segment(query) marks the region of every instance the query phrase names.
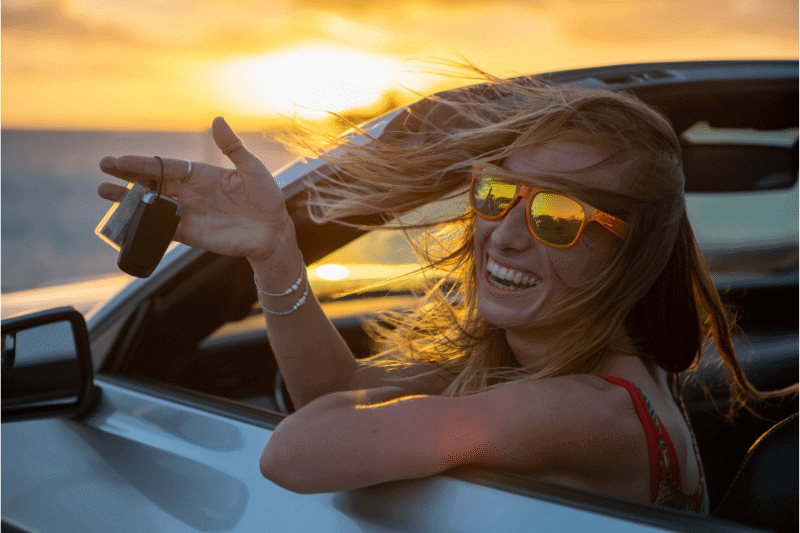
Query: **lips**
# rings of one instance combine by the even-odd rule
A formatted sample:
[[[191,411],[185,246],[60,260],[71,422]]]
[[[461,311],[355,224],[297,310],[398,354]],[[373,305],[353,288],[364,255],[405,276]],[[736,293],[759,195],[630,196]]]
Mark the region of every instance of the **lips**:
[[[510,268],[502,266],[492,259],[488,257],[487,262],[487,279],[492,286],[499,289],[509,291],[522,291],[536,286],[542,281],[534,275]]]

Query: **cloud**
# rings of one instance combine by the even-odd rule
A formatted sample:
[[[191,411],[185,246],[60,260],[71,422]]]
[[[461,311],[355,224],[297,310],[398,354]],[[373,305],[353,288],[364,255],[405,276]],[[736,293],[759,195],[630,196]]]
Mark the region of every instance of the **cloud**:
[[[384,11],[392,5],[384,0],[293,0],[284,3],[295,9],[315,9],[342,13],[367,12],[376,8]],[[556,2],[551,0],[432,0],[417,3],[426,7],[436,9],[455,7],[467,7],[476,5],[490,9],[499,5],[519,5],[528,7],[539,6],[547,6]],[[252,4],[252,0],[226,0],[229,2],[245,8]]]
[[[92,45],[99,44],[113,46],[117,53],[125,54],[127,50],[138,54],[147,52],[205,58],[246,54],[260,54],[293,41],[324,39],[325,35],[320,21],[323,17],[312,12],[300,12],[287,8],[282,11],[278,6],[279,2],[253,2],[249,0],[200,1],[196,4],[170,4],[168,9],[158,0],[140,3],[126,0],[111,2],[93,1],[69,7],[66,0],[39,0],[19,5],[4,1],[2,5],[2,30],[5,43],[22,42],[36,46],[55,41],[88,49]],[[121,17],[129,9],[136,9],[136,15]],[[99,55],[104,55],[100,48],[96,48]]]
[[[798,4],[796,0],[711,0],[703,2],[688,0],[621,2],[617,1],[595,2],[572,0],[562,4],[551,12],[566,36],[583,41],[610,42],[640,42],[693,36],[706,37],[721,35],[733,38],[737,35],[766,35],[784,38],[797,38]]]
[[[130,44],[143,44],[128,32],[118,26],[107,24],[93,24],[85,22],[67,14],[63,7],[63,0],[48,0],[17,7],[3,1],[0,17],[2,32],[16,37],[28,37],[33,39],[56,38],[85,43],[95,43],[99,41],[111,41]]]
[[[460,24],[469,18],[498,20],[492,14],[507,12],[517,26],[526,20],[546,22],[565,38],[585,43],[639,43],[693,36],[767,35],[784,39],[797,37],[798,3],[794,0],[639,0],[635,2],[619,0],[502,0],[436,0],[393,4],[378,0],[199,0],[195,3],[170,3],[163,0],[117,0],[113,1],[95,0],[73,5],[63,0],[41,0],[25,3],[21,8],[5,1],[2,6],[2,31],[12,38],[39,39],[59,39],[79,45],[105,43],[134,47],[141,51],[167,51],[195,55],[216,56],[263,53],[289,42],[332,39],[375,48],[384,53],[416,53],[412,43],[442,41],[451,42]],[[485,28],[487,34],[474,36],[476,40],[484,40],[500,27],[490,25]],[[119,15],[135,9],[135,16]]]
[[[489,12],[507,9],[516,10],[519,17],[544,17],[559,27],[564,36],[585,41],[611,42],[620,41],[648,41],[692,35],[722,35],[742,34],[790,37],[797,34],[798,10],[797,0],[654,0],[495,0],[429,0],[425,2],[391,4],[381,0],[297,0],[291,4],[296,9],[325,11],[359,20],[368,20],[380,14],[391,13],[395,24],[409,24],[413,19],[435,17],[437,24],[447,25],[448,14]],[[248,0],[228,0],[240,4]]]

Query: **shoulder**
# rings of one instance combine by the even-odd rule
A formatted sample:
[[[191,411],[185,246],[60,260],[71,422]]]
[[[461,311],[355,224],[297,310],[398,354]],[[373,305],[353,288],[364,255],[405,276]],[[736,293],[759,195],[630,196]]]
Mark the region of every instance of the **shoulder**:
[[[630,406],[630,395],[625,389],[594,375],[581,374],[534,380],[524,380],[493,389],[483,393],[486,401],[492,403],[494,408],[501,410],[508,407],[507,402],[512,401],[522,402],[517,407],[527,406],[528,409],[513,411],[525,415],[534,415],[548,410],[553,413],[569,412],[575,416],[586,417],[602,414],[615,417],[622,410]]]
[[[554,378],[519,382],[477,395],[473,401],[482,404],[494,421],[493,434],[487,449],[485,466],[523,470],[533,474],[565,474],[574,471],[586,474],[607,472],[609,465],[620,466],[620,461],[638,460],[644,440],[642,428],[627,391],[596,376],[586,375],[573,375]]]

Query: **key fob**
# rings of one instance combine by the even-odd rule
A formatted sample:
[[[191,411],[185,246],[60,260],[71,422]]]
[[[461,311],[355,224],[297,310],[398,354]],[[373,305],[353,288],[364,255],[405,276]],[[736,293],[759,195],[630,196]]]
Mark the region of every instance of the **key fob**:
[[[144,278],[150,276],[162,258],[172,240],[181,217],[181,207],[179,203],[170,197],[160,196],[152,192],[147,192],[138,205],[122,244],[118,258],[118,265],[121,270],[131,275]]]

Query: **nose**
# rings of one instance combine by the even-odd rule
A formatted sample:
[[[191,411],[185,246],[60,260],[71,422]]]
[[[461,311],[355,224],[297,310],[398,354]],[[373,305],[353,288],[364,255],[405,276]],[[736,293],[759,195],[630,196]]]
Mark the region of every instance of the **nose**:
[[[491,243],[499,249],[521,251],[526,249],[532,245],[534,238],[531,234],[527,226],[525,200],[517,202],[511,209],[505,217],[495,223],[496,225],[492,231],[490,238]]]

